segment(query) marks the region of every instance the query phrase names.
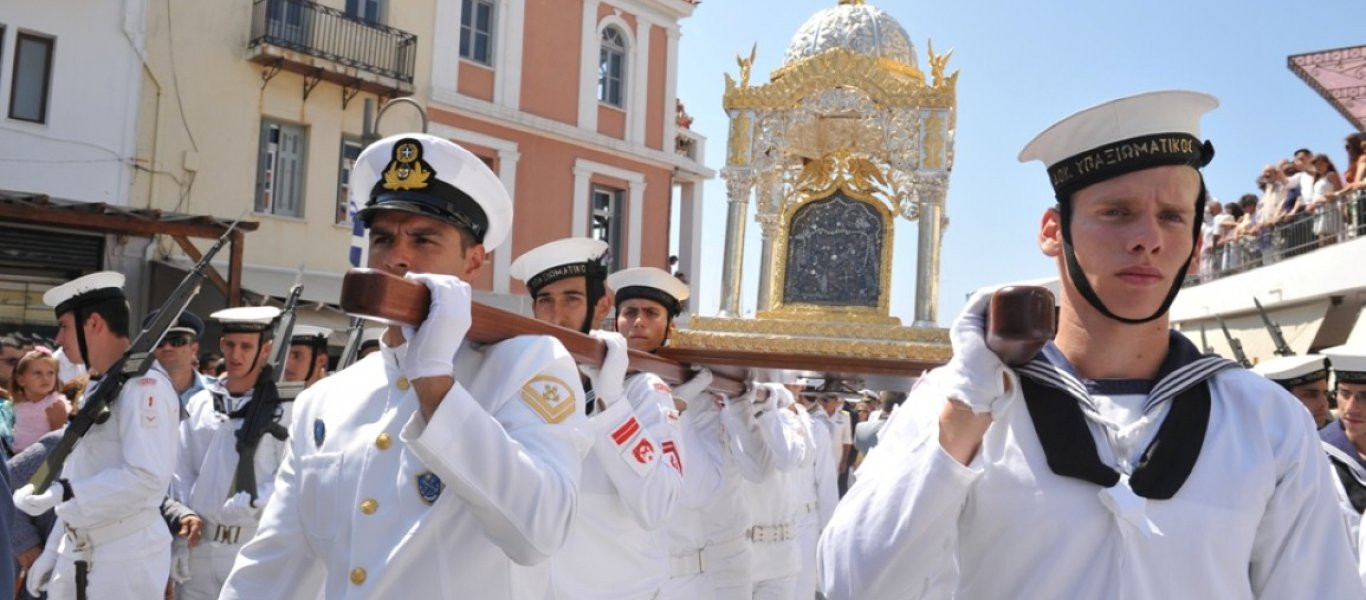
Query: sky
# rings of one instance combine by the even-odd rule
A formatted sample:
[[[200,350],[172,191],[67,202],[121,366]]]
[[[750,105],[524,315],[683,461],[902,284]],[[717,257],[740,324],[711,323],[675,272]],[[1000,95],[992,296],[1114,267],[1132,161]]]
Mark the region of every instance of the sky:
[[[946,210],[950,221],[944,235],[937,321],[947,327],[973,289],[992,284],[1056,276],[1056,265],[1040,254],[1036,242],[1039,219],[1054,198],[1041,163],[1018,163],[1018,150],[1048,125],[1080,109],[1117,97],[1159,89],[1189,89],[1214,94],[1222,104],[1202,120],[1202,135],[1213,142],[1217,155],[1204,174],[1211,193],[1222,202],[1236,201],[1243,193],[1256,192],[1255,179],[1264,165],[1288,157],[1300,146],[1328,154],[1341,169],[1345,160],[1344,139],[1353,126],[1286,66],[1288,55],[1366,44],[1360,0],[1329,0],[1309,5],[1292,17],[1284,4],[1265,1],[1149,0],[1129,2],[869,0],[901,22],[914,45],[920,69],[928,73],[927,41],[933,40],[936,54],[953,49],[948,71],[959,70],[955,155]],[[751,85],[762,83],[781,62],[791,37],[811,15],[837,4],[836,0],[704,0],[681,26],[678,95],[695,120],[691,129],[707,137],[706,165],[718,170],[724,165],[728,123],[722,107],[723,73],[737,74],[736,57],[758,43]],[[701,273],[698,313],[712,316],[718,311],[727,208],[725,186],[719,175],[705,185]],[[898,219],[895,235],[891,313],[908,326],[914,318],[916,223]],[[750,201],[741,312],[750,316],[756,304],[760,235]]]

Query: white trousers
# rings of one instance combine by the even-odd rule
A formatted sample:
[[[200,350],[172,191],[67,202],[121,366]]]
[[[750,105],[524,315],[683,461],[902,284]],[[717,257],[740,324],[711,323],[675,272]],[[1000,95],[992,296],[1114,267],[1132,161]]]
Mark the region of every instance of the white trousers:
[[[749,600],[754,596],[751,578],[751,550],[749,542],[735,543],[724,544],[731,551],[727,552],[717,552],[715,561],[709,554],[707,574],[714,588],[716,600]]]
[[[797,579],[796,574],[759,581],[754,583],[752,596],[753,600],[791,600],[795,594]]]
[[[106,558],[91,562],[86,589],[88,597],[97,600],[154,600],[163,597],[170,570],[170,544],[165,544],[148,555],[141,555],[122,560]],[[64,554],[58,557],[53,573],[53,577],[47,588],[47,597],[51,600],[74,600],[77,596],[75,560],[72,555]]]
[[[711,582],[706,573],[701,573],[689,576],[671,578],[664,583],[658,596],[658,600],[712,600],[717,597]]]
[[[798,543],[801,555],[801,570],[797,575],[793,599],[798,600],[811,600],[816,597],[818,583],[817,578],[817,548],[820,532],[818,525],[818,517],[816,511],[809,511],[798,518]]]
[[[243,544],[221,544],[205,539],[195,547],[189,550],[190,580],[184,583],[176,585],[176,600],[217,600],[228,576],[232,569],[235,559]]]

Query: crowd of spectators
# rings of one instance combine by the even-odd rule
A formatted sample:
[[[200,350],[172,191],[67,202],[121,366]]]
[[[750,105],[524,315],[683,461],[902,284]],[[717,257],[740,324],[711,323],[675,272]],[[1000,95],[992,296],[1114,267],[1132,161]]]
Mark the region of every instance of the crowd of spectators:
[[[1256,181],[1260,194],[1245,194],[1236,202],[1221,203],[1211,195],[1204,215],[1203,244],[1197,273],[1187,283],[1198,283],[1271,263],[1366,234],[1366,134],[1354,133],[1346,137],[1344,166],[1340,171],[1329,155],[1302,148],[1295,151],[1292,158],[1264,166]]]

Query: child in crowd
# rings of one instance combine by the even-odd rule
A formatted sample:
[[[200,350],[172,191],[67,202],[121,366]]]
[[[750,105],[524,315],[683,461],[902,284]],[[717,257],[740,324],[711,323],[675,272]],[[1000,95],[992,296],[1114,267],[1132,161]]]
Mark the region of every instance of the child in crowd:
[[[61,428],[67,421],[70,405],[61,392],[61,386],[57,378],[58,362],[49,350],[40,347],[25,354],[16,367],[10,390],[15,418],[13,437],[13,452],[19,452],[50,431]]]

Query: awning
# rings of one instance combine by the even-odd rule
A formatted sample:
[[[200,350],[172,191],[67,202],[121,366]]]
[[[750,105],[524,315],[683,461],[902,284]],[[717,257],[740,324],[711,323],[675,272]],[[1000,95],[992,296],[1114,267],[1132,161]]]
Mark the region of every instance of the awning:
[[[1366,46],[1356,46],[1289,56],[1287,60],[1290,70],[1307,83],[1346,118],[1358,131],[1366,131]]]

